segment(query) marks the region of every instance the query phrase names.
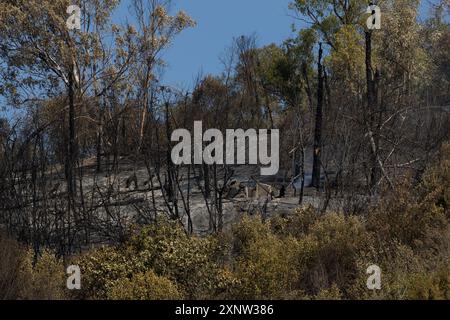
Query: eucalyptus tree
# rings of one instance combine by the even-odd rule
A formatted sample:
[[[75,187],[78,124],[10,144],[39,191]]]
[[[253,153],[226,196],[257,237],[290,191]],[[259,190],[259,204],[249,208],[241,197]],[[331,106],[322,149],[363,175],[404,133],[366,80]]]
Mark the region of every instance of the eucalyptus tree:
[[[149,110],[151,117],[153,99],[155,92],[159,85],[158,77],[158,73],[165,63],[162,56],[165,50],[170,46],[176,35],[182,32],[186,28],[195,26],[195,22],[183,11],[179,11],[172,15],[170,13],[172,0],[133,0],[132,5],[137,25],[136,33],[131,40],[138,50],[135,69],[135,79],[138,84],[140,111],[140,117],[138,135],[138,149],[143,149],[144,137],[148,120]]]
[[[110,84],[122,76],[124,66],[117,63],[105,50],[99,38],[99,30],[109,29],[109,17],[119,1],[81,0],[78,4],[82,11],[80,15],[80,29],[72,28],[69,19],[71,12],[68,8],[72,4],[67,0],[47,1],[12,1],[6,0],[0,2],[1,7],[0,20],[0,62],[3,67],[1,81],[3,95],[10,105],[22,107],[29,105],[43,105],[51,100],[59,102],[60,106],[56,108],[64,134],[65,156],[64,164],[67,193],[66,242],[64,252],[70,251],[74,238],[73,221],[78,221],[77,212],[77,192],[76,169],[80,151],[79,146],[80,136],[83,135],[81,118],[89,97],[101,94],[97,87],[97,79],[103,79]],[[101,69],[94,68],[98,56],[103,56],[106,61]],[[42,124],[45,129],[49,124]]]

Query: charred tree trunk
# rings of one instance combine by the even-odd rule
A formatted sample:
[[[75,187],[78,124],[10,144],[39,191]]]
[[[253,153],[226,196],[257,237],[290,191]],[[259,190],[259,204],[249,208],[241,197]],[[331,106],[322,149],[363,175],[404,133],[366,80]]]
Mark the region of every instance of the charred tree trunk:
[[[211,190],[210,180],[209,167],[208,165],[204,163],[202,166],[204,180],[205,196],[206,197],[209,199],[210,198]]]
[[[167,191],[169,202],[171,202],[175,211],[175,215],[174,219],[179,219],[177,200],[175,187],[176,181],[176,177],[174,165],[171,159],[171,145],[170,138],[171,132],[170,119],[169,104],[167,101],[165,104],[166,128],[166,133],[168,141],[168,144],[166,152],[167,170]]]
[[[103,126],[103,108],[100,108],[98,123],[96,145],[96,172],[99,173],[102,171],[102,152]]]
[[[318,188],[320,187],[321,159],[322,133],[323,111],[324,85],[324,81],[322,61],[322,56],[323,52],[321,42],[319,45],[318,68],[318,77],[317,100],[317,106],[315,118],[314,146],[313,161],[313,165],[311,186]]]
[[[299,196],[299,202],[297,202],[301,205],[303,202],[304,197],[305,177],[305,149],[302,141],[302,145],[300,149],[301,164],[300,168],[301,172],[299,173],[301,178],[301,182]]]
[[[66,163],[67,169],[66,175],[67,179],[67,188],[69,196],[74,196],[76,191],[76,186],[74,170],[75,164],[75,155],[76,151],[75,140],[75,105],[74,76],[73,72],[70,72],[69,77],[68,93],[69,101],[69,105],[68,126],[69,124],[68,133],[68,143]]]
[[[374,78],[374,74],[372,64],[372,31],[365,31],[365,60],[366,70],[367,92],[367,109],[368,119],[366,119],[371,147],[370,148],[371,153],[370,158],[371,165],[370,172],[370,186],[374,187],[377,183],[380,177],[380,168],[378,162],[379,145],[378,140],[379,135],[378,132],[374,132],[375,118],[377,103],[376,80]]]
[[[64,255],[70,253],[72,248],[72,220],[75,213],[76,180],[75,173],[76,153],[75,118],[75,81],[76,83],[74,67],[72,67],[68,77],[68,92],[69,104],[68,127],[68,143],[65,162],[67,190],[67,197],[68,205],[66,227],[65,238],[63,252]]]

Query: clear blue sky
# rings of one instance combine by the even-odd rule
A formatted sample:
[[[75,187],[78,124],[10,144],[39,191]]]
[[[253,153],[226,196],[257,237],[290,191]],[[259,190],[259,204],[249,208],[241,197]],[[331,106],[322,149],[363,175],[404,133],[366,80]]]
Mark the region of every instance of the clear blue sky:
[[[284,40],[292,35],[291,26],[295,21],[289,14],[288,5],[292,0],[173,0],[173,10],[182,9],[198,22],[196,27],[186,30],[177,37],[172,45],[165,53],[164,58],[168,65],[165,72],[164,83],[185,89],[192,89],[193,81],[198,74],[219,74],[223,69],[219,57],[231,43],[233,38],[238,36],[256,34],[257,38],[257,45],[261,46],[272,43],[280,44]],[[125,22],[127,18],[131,21],[131,15],[128,9],[131,1],[127,0],[122,0],[120,7],[115,13],[113,20],[117,22]],[[422,15],[426,12],[425,8],[428,1],[435,2],[437,0],[422,0],[423,7],[421,11]],[[5,115],[4,110],[0,109],[0,117]],[[4,104],[4,100],[0,96],[0,106]],[[11,116],[10,110],[5,114]]]
[[[176,37],[173,44],[164,54],[164,59],[168,65],[165,71],[164,78],[164,83],[185,89],[191,89],[196,76],[200,73],[204,75],[209,74],[219,74],[223,69],[219,57],[231,43],[233,38],[238,36],[256,34],[257,38],[257,45],[261,46],[273,43],[279,44],[292,34],[291,26],[296,20],[289,16],[292,12],[288,8],[288,4],[293,0],[173,0],[173,12],[180,9],[184,10],[197,22],[197,26],[186,30]],[[123,21],[128,14],[129,0],[122,0],[122,4],[114,19],[118,18]],[[429,0],[423,0],[421,14],[426,12],[425,6]]]
[[[166,81],[172,84],[191,84],[193,79],[200,71],[204,74],[212,73],[216,74],[220,72],[222,67],[218,57],[223,53],[224,49],[231,44],[233,37],[256,34],[258,46],[274,42],[279,44],[291,34],[291,26],[293,19],[289,17],[288,3],[292,0],[177,0],[178,7],[186,11],[197,23],[196,27],[185,31],[176,38],[172,47],[167,51],[166,60],[169,64],[165,77]]]
[[[173,45],[164,53],[164,60],[169,64],[163,77],[166,83],[186,89],[191,87],[196,76],[200,72],[204,75],[209,73],[216,74],[222,72],[219,57],[231,43],[233,38],[238,36],[256,34],[258,46],[273,43],[280,43],[291,35],[291,27],[293,20],[289,15],[288,5],[292,0],[173,0],[173,13],[178,9],[186,11],[197,23],[196,27],[185,30],[175,38]],[[123,0],[123,3],[116,16],[122,17],[126,15],[130,16],[127,9],[129,1]]]
[[[292,0],[173,0],[172,11],[185,10],[197,23],[196,27],[185,30],[176,37],[171,47],[164,52],[164,59],[168,65],[165,70],[163,83],[188,90],[192,89],[194,80],[200,71],[203,75],[210,74],[218,74],[222,71],[219,57],[231,43],[234,36],[257,34],[257,45],[265,45],[273,42],[280,43],[291,34],[291,26],[293,19],[289,17],[288,5]],[[133,24],[130,8],[131,1],[123,0],[114,15],[112,20],[116,23],[128,21]],[[6,116],[10,117],[18,111],[8,110],[4,111],[0,109],[0,117]],[[0,106],[4,100],[0,97]]]

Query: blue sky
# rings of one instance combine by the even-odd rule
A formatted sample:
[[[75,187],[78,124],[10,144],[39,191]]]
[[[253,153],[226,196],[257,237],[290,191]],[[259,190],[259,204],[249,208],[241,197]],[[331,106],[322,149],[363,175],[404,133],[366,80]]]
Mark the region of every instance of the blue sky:
[[[219,57],[232,42],[233,37],[256,34],[257,38],[257,45],[265,45],[273,42],[280,43],[291,35],[291,26],[293,19],[289,17],[288,5],[292,0],[173,0],[172,11],[185,10],[197,23],[196,27],[185,30],[175,38],[171,47],[164,52],[163,58],[168,65],[164,72],[164,83],[180,88],[190,90],[193,85],[195,77],[200,73],[204,75],[209,74],[219,74],[223,69]],[[116,23],[129,21],[133,25],[132,14],[130,10],[131,0],[122,0],[112,19]],[[7,110],[6,115],[10,116],[17,111]],[[0,109],[0,118],[6,113]],[[0,106],[3,100],[0,96]]]
[[[164,53],[164,59],[168,65],[164,75],[164,82],[179,87],[186,89],[191,87],[196,76],[200,73],[204,75],[209,73],[218,74],[222,71],[219,57],[231,43],[233,38],[238,36],[256,34],[258,46],[273,43],[280,43],[291,35],[291,27],[293,20],[289,15],[288,5],[292,0],[173,0],[173,11],[180,9],[184,10],[197,22],[197,26],[184,31],[176,37],[172,46]],[[116,16],[120,19],[128,14],[128,1],[125,0]]]
[[[287,7],[292,0],[173,0],[173,11],[181,9],[185,11],[197,22],[197,26],[186,30],[176,37],[173,44],[164,54],[164,60],[169,64],[165,70],[163,82],[184,89],[191,89],[197,74],[218,74],[223,70],[219,57],[231,43],[233,38],[238,36],[255,34],[257,38],[257,45],[261,46],[273,43],[281,44],[286,38],[293,35],[291,26],[296,20],[289,16],[292,12]],[[115,18],[124,21],[126,16],[130,16],[128,8],[130,0],[123,0]],[[422,4],[424,8],[429,0],[423,0]],[[422,14],[427,10],[422,8]]]
[[[169,65],[164,78],[171,84],[191,84],[194,77],[200,72],[204,74],[212,73],[216,74],[220,73],[222,66],[218,57],[224,52],[225,48],[231,44],[233,37],[256,34],[258,46],[274,42],[279,44],[291,34],[291,26],[293,19],[289,17],[288,3],[292,0],[178,0],[179,6],[198,22],[196,27],[185,31],[176,38],[172,47],[167,51],[166,60]]]
[[[163,82],[170,85],[185,89],[190,90],[197,75],[218,74],[223,70],[219,57],[231,43],[233,38],[238,36],[256,34],[257,38],[257,45],[261,46],[273,43],[279,44],[288,37],[292,35],[291,25],[295,22],[293,18],[289,16],[291,13],[287,5],[293,0],[173,0],[173,11],[180,9],[184,10],[197,22],[197,26],[184,31],[176,37],[173,44],[164,54],[164,58],[168,65],[165,71]],[[115,13],[113,18],[114,22],[126,22],[127,19],[132,20],[129,10],[130,0],[122,0],[121,5]],[[436,0],[422,0],[422,15],[426,12],[425,6],[429,1],[436,2]],[[4,101],[0,96],[0,106]],[[5,113],[0,109],[0,117]]]

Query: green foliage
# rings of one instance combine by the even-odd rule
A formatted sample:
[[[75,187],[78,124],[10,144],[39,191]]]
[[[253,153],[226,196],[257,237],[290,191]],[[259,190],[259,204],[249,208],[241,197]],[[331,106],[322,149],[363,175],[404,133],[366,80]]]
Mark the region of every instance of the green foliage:
[[[438,162],[438,164],[428,169],[424,175],[423,180],[422,186],[426,195],[427,199],[434,201],[434,203],[442,208],[448,217],[450,206],[450,143],[447,143],[442,146]]]
[[[279,216],[276,216],[271,219],[271,225],[273,232],[282,235],[291,235],[297,238],[301,237],[309,233],[312,226],[319,218],[316,211],[312,206],[308,206],[308,207],[300,209],[295,210],[292,214],[283,217]]]
[[[314,299],[319,300],[338,300],[342,299],[342,294],[340,290],[336,284],[333,284],[329,289],[325,289],[321,290],[318,294],[314,296]]]
[[[218,249],[217,242],[212,238],[189,237],[181,226],[176,222],[160,219],[156,224],[149,226],[142,231],[140,235],[131,242],[131,249],[139,258],[144,264],[146,268],[150,267],[154,269],[156,274],[165,275],[178,282],[188,298],[199,298],[204,296],[214,285],[217,266],[213,259]]]
[[[119,297],[117,291],[118,286],[125,286],[131,296],[134,291],[137,295],[144,294],[159,296],[158,292],[148,291],[145,286],[150,280],[163,285],[169,285],[165,280],[175,282],[179,289],[170,291],[172,293],[177,292],[177,296],[185,296],[189,298],[199,298],[206,297],[215,286],[218,269],[214,259],[218,249],[217,242],[212,238],[189,237],[178,223],[164,219],[159,219],[157,223],[145,228],[125,246],[117,249],[106,247],[91,251],[80,257],[76,262],[82,268],[83,282],[81,297],[88,298],[97,298],[104,299],[108,297]],[[134,287],[129,283],[136,274],[141,274],[138,279],[143,288]],[[153,272],[158,276],[165,277],[164,281],[153,276],[147,272]]]
[[[298,107],[304,98],[305,76],[312,77],[311,65],[314,59],[313,48],[316,43],[317,37],[315,30],[311,29],[305,29],[300,31],[298,37],[286,40],[283,46],[279,47],[274,44],[258,49],[258,74],[260,74],[263,87],[280,99],[285,101],[292,107]]]
[[[9,300],[18,299],[49,300],[62,299],[66,299],[66,284],[64,266],[60,260],[49,250],[44,250],[40,255],[35,258],[33,251],[19,244],[13,240],[0,233],[0,271],[0,299],[5,299]]]
[[[440,251],[445,250],[448,243],[449,232],[448,215],[448,204],[450,184],[450,148],[447,143],[441,148],[440,160],[433,166],[428,169],[423,176],[423,180],[417,190],[411,190],[409,182],[399,186],[394,194],[390,196],[385,196],[378,207],[374,209],[368,220],[368,228],[384,238],[389,239],[396,240],[415,249],[419,249],[428,250],[432,249]]]
[[[283,298],[287,292],[291,292],[291,286],[297,280],[296,259],[297,241],[291,237],[283,238],[278,237],[271,232],[269,223],[264,223],[257,219],[244,218],[242,222],[235,226],[233,233],[233,252],[236,257],[233,263],[233,268],[235,276],[239,281],[239,285],[235,287],[235,291],[231,297],[245,299],[258,299]]]
[[[133,256],[134,255],[122,248],[102,247],[90,251],[75,259],[74,263],[80,266],[82,277],[82,290],[79,292],[75,292],[77,298],[105,299],[117,280],[127,278],[131,278],[134,274],[146,271],[142,261]]]
[[[363,12],[367,6],[367,2],[362,0],[353,0],[348,3],[329,0],[316,0],[312,1],[298,0],[294,0],[290,5],[290,9],[296,12],[302,19],[307,20],[311,23],[313,29],[318,31],[323,39],[330,44],[333,44],[334,40],[334,35],[342,25],[361,24],[361,12]]]
[[[64,299],[67,294],[65,269],[61,261],[56,257],[54,253],[48,250],[44,250],[37,259],[33,267],[31,264],[33,254],[32,250],[28,250],[26,262],[28,266],[31,277],[31,281],[28,289],[24,296],[28,299],[42,299],[47,300]]]
[[[307,287],[314,293],[330,287],[335,283],[344,293],[353,284],[357,266],[356,262],[359,254],[366,250],[370,250],[371,242],[371,238],[361,221],[356,217],[350,217],[339,214],[332,213],[324,217],[315,223],[311,228],[311,232],[302,239],[304,247],[308,248],[306,258],[301,254],[302,260],[306,262],[305,270],[302,279]]]
[[[254,38],[238,37],[229,56],[222,59],[227,69],[221,77],[206,76],[191,95],[174,94],[167,105],[167,129],[202,119],[208,127],[270,127],[283,129],[281,168],[299,160],[298,150],[310,149],[316,98],[318,43],[322,43],[325,86],[323,144],[328,147],[321,160],[325,169],[336,167],[343,179],[343,193],[352,193],[374,165],[372,158],[380,158],[385,170],[379,185],[392,173],[406,171],[405,166],[424,164],[423,153],[433,154],[434,134],[442,141],[448,130],[440,116],[422,116],[423,106],[444,105],[448,100],[450,36],[444,10],[445,1],[434,8],[433,16],[424,23],[418,21],[420,0],[400,0],[379,1],[382,11],[382,29],[371,31],[370,70],[364,43],[369,39],[365,25],[367,1],[292,0],[291,9],[310,24],[280,46],[273,44],[258,49]],[[120,232],[121,246],[106,246],[92,249],[72,259],[82,269],[82,290],[71,292],[74,298],[93,299],[198,299],[209,298],[232,299],[448,299],[450,283],[450,143],[442,147],[437,163],[425,171],[417,187],[411,187],[411,178],[399,183],[395,174],[395,190],[378,193],[378,186],[370,185],[371,196],[377,195],[377,204],[363,209],[360,216],[350,216],[340,212],[319,213],[312,207],[302,208],[282,217],[275,213],[266,221],[246,216],[223,234],[204,237],[188,235],[179,223],[162,218],[143,228],[128,242]],[[141,154],[146,150],[165,150],[169,142],[161,121],[161,102],[166,98],[158,79],[163,63],[162,54],[180,32],[196,24],[183,10],[171,15],[168,1],[134,1],[137,26],[110,24],[109,20],[120,0],[87,1],[83,9],[83,19],[90,22],[81,30],[68,32],[66,24],[68,0],[2,0],[0,4],[0,94],[9,104],[29,109],[27,124],[10,126],[0,119],[0,153],[2,182],[12,181],[1,190],[5,208],[18,207],[31,199],[27,170],[47,181],[47,173],[60,166],[69,178],[72,164],[84,162],[95,148],[101,164],[101,156],[134,154],[142,156],[152,167],[153,153]],[[66,299],[64,265],[51,251],[35,249],[39,254],[0,234],[0,299]],[[37,247],[59,233],[65,234],[52,242],[64,247],[73,239],[84,238],[81,229],[96,229],[88,219],[60,221],[52,222],[48,218],[61,216],[50,210],[28,215],[6,209],[2,223],[8,222],[14,229],[17,221],[23,221],[18,232]],[[47,197],[50,185],[34,181],[33,199],[44,199],[32,208],[65,208]],[[373,263],[382,268],[382,289],[374,292],[366,290],[366,269]],[[376,103],[367,98],[372,81],[375,86]],[[371,150],[366,146],[372,130],[376,146]],[[59,231],[70,223],[72,235]],[[66,146],[73,136],[75,153]],[[425,125],[442,128],[427,133]],[[420,132],[426,132],[427,139],[416,139]],[[121,230],[126,219],[118,218]],[[69,100],[69,118],[64,117]],[[79,132],[70,129],[72,120]],[[35,93],[42,95],[38,103]],[[73,99],[67,99],[65,89]]]
[[[133,275],[130,279],[126,278],[122,278],[114,283],[107,295],[108,299],[119,300],[162,300],[181,299],[182,297],[175,284],[167,278],[155,275],[155,273],[151,270],[144,273],[140,273]]]
[[[447,263],[443,265],[438,267],[438,269],[427,274],[421,273],[416,274],[412,275],[409,279],[407,288],[406,293],[406,298],[411,299],[432,300],[441,299],[450,300],[450,265],[447,261]]]
[[[189,236],[178,222],[161,217],[154,224],[147,226],[121,247],[102,247],[89,251],[73,260],[82,268],[82,290],[76,293],[76,298],[95,299],[352,299],[448,299],[450,291],[450,270],[449,266],[450,232],[447,211],[450,180],[449,144],[442,147],[439,161],[425,172],[423,182],[416,189],[399,185],[391,197],[384,195],[378,205],[368,210],[367,216],[351,216],[335,212],[319,215],[313,207],[299,208],[289,215],[273,217],[264,222],[257,216],[252,217],[244,216],[229,232],[209,237]],[[0,264],[0,284],[2,288],[9,288],[7,297],[32,298],[64,298],[62,287],[64,279],[60,262],[48,251],[44,251],[33,265],[31,253],[10,240],[2,239],[0,247],[8,264]],[[373,264],[380,266],[382,273],[382,289],[375,291],[368,290],[366,268]]]
[[[441,199],[447,188],[447,170],[439,171],[448,161],[444,160],[439,165],[428,170],[424,184],[417,190],[408,190],[400,186],[393,198],[380,203],[366,218],[335,213],[320,215],[311,207],[299,209],[287,216],[275,216],[264,223],[257,217],[245,217],[233,227],[230,233],[219,236],[202,238],[187,235],[177,222],[161,219],[155,224],[147,227],[122,248],[104,248],[95,250],[84,255],[79,263],[83,268],[85,298],[136,299],[207,298],[234,299],[447,299],[450,290],[448,260],[450,243],[448,218],[443,214],[446,203]],[[382,289],[374,292],[367,289],[366,284],[367,277],[366,268],[374,263],[382,268]]]
[[[364,40],[360,33],[359,34],[355,26],[350,25],[346,25],[336,32],[335,39],[335,48],[327,59],[326,64],[330,66],[336,76],[342,79],[348,79],[349,87],[345,90],[349,90],[349,94],[355,94],[360,86],[365,80],[365,63]]]
[[[7,237],[0,231],[0,253],[1,257],[0,262],[0,299],[16,299],[21,296],[23,289],[25,280],[24,274],[21,270],[25,262],[25,257],[23,248],[15,241]]]

